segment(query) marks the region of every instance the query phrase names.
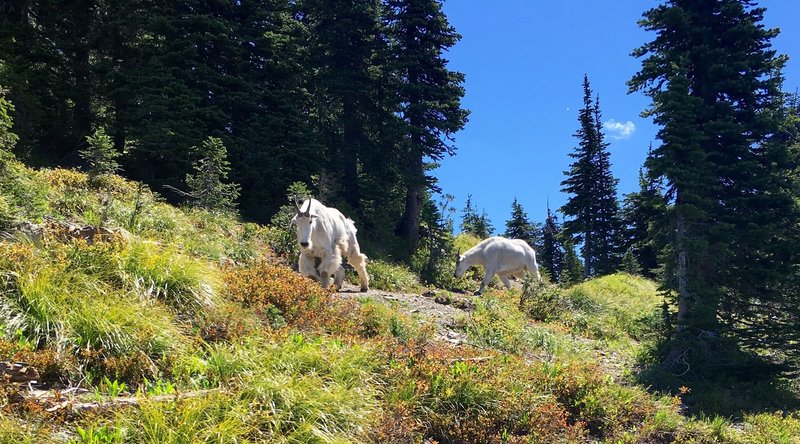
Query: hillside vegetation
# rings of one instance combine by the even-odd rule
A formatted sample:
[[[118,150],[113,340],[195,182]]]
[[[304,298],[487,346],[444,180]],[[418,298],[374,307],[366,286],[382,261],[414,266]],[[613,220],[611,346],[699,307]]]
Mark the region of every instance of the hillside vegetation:
[[[636,381],[635,366],[661,323],[662,300],[652,282],[627,274],[611,275],[568,288],[525,283],[520,290],[489,291],[452,326],[466,334],[468,343],[456,346],[434,335],[423,314],[374,299],[343,298],[294,273],[269,247],[282,229],[243,224],[227,214],[168,206],[147,188],[111,175],[94,182],[81,172],[66,170],[34,170],[9,160],[0,187],[0,214],[5,238],[0,243],[0,361],[25,362],[40,372],[38,392],[11,382],[0,384],[0,442],[155,443],[226,442],[325,443],[363,442],[386,443],[670,442],[793,443],[800,439],[800,415],[775,410],[731,419],[686,417],[683,397],[692,387],[675,396],[650,392]],[[394,291],[416,291],[421,283],[407,270],[374,260],[370,269],[377,286]],[[102,225],[108,228],[87,239],[73,228]]]

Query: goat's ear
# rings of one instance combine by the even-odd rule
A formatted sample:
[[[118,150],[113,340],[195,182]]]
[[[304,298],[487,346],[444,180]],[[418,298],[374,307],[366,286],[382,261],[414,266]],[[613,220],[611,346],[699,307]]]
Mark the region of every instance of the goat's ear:
[[[290,227],[296,225],[296,221],[297,215],[296,215],[291,219],[290,223]]]

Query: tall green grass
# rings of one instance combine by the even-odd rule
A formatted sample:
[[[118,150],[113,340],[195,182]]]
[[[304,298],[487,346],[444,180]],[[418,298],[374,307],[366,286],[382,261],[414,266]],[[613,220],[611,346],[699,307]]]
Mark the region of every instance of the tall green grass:
[[[260,337],[251,337],[237,344],[211,346],[203,357],[185,359],[175,368],[179,375],[197,386],[220,387],[236,394],[223,403],[232,415],[245,423],[249,439],[265,442],[316,442],[325,443],[357,441],[378,410],[378,389],[376,373],[379,363],[375,354],[369,349],[323,338],[310,340],[299,334],[294,334],[276,342]],[[215,427],[232,417],[227,413],[215,415]],[[211,427],[205,421],[197,421],[196,427],[205,429]],[[136,424],[147,419],[134,417]],[[229,443],[233,434],[222,440]]]

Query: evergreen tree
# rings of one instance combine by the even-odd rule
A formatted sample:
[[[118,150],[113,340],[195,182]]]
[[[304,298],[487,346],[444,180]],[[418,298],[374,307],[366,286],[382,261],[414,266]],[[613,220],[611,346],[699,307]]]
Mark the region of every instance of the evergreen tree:
[[[579,283],[584,279],[585,274],[583,266],[576,252],[573,244],[568,240],[564,240],[564,252],[563,267],[560,275],[559,284],[565,287]]]
[[[472,204],[472,198],[471,194],[467,196],[466,204],[462,212],[460,228],[461,232],[472,233],[476,233],[476,228],[480,223],[480,217],[475,209]]]
[[[193,199],[192,204],[205,209],[230,211],[236,208],[235,202],[239,195],[239,185],[234,183],[224,183],[230,171],[230,165],[227,159],[227,150],[220,138],[208,137],[199,148],[194,148],[201,157],[194,165],[195,174],[187,174],[186,181],[190,191],[190,195]]]
[[[626,254],[631,253],[641,266],[643,275],[652,278],[656,277],[655,271],[658,266],[658,250],[655,237],[656,229],[655,225],[659,220],[666,208],[659,184],[649,173],[640,168],[639,175],[639,191],[625,195],[623,207],[621,214],[623,222],[624,242],[626,246]]]
[[[571,196],[561,209],[562,214],[573,217],[563,223],[563,231],[573,242],[582,243],[585,276],[609,273],[615,269],[620,246],[619,237],[620,226],[616,193],[617,180],[611,175],[609,155],[602,131],[601,116],[598,99],[593,103],[588,76],[584,76],[583,87],[583,106],[579,112],[579,128],[575,134],[579,144],[569,156],[576,160],[570,165],[570,171],[563,172],[567,177],[562,183],[562,191]]]
[[[376,96],[385,91],[378,83],[380,71],[385,68],[380,55],[385,53],[386,39],[381,25],[379,2],[375,0],[305,0],[300,3],[301,19],[310,32],[309,45],[309,66],[313,71],[312,84],[320,122],[320,132],[324,147],[324,157],[330,160],[326,175],[340,187],[337,194],[341,201],[335,203],[346,211],[359,209],[361,193],[359,166],[366,152],[380,149],[374,138],[382,110],[380,106],[383,97]]]
[[[421,234],[417,250],[412,261],[413,268],[426,283],[444,287],[451,287],[455,282],[453,271],[454,264],[453,260],[456,254],[453,232],[453,223],[451,217],[454,210],[450,205],[453,199],[453,195],[443,195],[438,203],[426,191],[422,217]]]
[[[488,238],[493,235],[494,231],[494,227],[486,212],[482,211],[481,215],[477,218],[472,233],[478,237],[482,239]]]
[[[565,247],[561,240],[561,229],[556,215],[552,213],[548,205],[547,212],[547,216],[542,231],[542,239],[537,252],[537,258],[541,266],[547,269],[554,282],[560,282],[564,266]]]
[[[435,183],[435,178],[426,174],[426,163],[440,161],[446,155],[454,155],[453,135],[463,127],[467,120],[468,112],[461,108],[461,99],[464,94],[464,75],[448,69],[443,53],[455,44],[460,38],[443,13],[441,0],[386,0],[388,31],[391,41],[391,70],[395,73],[398,84],[399,112],[402,117],[403,129],[402,162],[405,167],[404,182],[406,190],[405,209],[397,227],[397,233],[412,247],[416,244],[424,191]]]
[[[618,179],[614,178],[611,172],[610,154],[608,150],[608,144],[602,131],[602,117],[599,96],[595,96],[593,113],[597,148],[595,162],[596,168],[595,172],[597,179],[593,193],[597,200],[597,204],[594,225],[596,245],[594,250],[596,255],[596,272],[601,275],[613,273],[616,269],[623,252],[622,239],[622,224],[617,196],[617,189]]]
[[[639,262],[632,249],[628,249],[625,254],[624,254],[620,263],[619,270],[626,273],[634,275],[642,275],[642,267]]]
[[[122,154],[114,150],[113,144],[111,139],[106,133],[104,128],[100,127],[91,135],[87,137],[87,148],[80,150],[81,157],[89,166],[89,174],[90,178],[96,178],[103,175],[116,173],[119,168],[119,163],[115,160]]]
[[[781,71],[786,57],[777,56],[770,43],[779,31],[762,26],[764,9],[736,0],[694,2],[671,0],[646,12],[641,26],[657,35],[633,53],[642,59],[642,69],[628,82],[632,90],[643,90],[652,100],[654,121],[661,126],[658,136],[662,143],[646,161],[653,177],[665,179],[666,193],[672,204],[665,213],[663,223],[667,260],[664,287],[677,294],[677,329],[693,338],[703,331],[734,333],[742,345],[777,348],[798,355],[796,336],[797,310],[784,311],[785,306],[798,306],[797,292],[787,291],[786,279],[797,273],[791,269],[798,262],[796,230],[792,228],[797,219],[797,201],[792,195],[792,176],[787,170],[797,157],[785,144],[770,142],[782,123]]]
[[[94,92],[94,67],[90,42],[96,40],[97,2],[93,0],[39,0],[27,2],[5,2],[0,20],[0,60],[4,61],[0,76],[0,82],[11,89],[10,99],[15,105],[16,132],[20,138],[18,149],[22,156],[38,164],[74,164],[77,160],[77,149],[85,144],[86,137],[90,135],[93,116],[92,103]]]
[[[484,210],[480,215],[472,204],[472,199],[471,195],[468,195],[465,207],[462,211],[462,215],[461,232],[469,233],[483,239],[491,236],[494,231],[494,228],[488,216]]]
[[[520,239],[525,241],[533,247],[536,245],[537,239],[536,226],[528,220],[528,217],[523,208],[515,197],[512,203],[512,210],[510,219],[506,221],[506,230],[504,234],[505,237],[513,239]]]
[[[14,108],[12,104],[6,97],[8,92],[0,85],[0,162],[2,162],[12,157],[13,157],[12,151],[18,140],[17,135],[12,132],[13,120],[10,114],[13,112]]]

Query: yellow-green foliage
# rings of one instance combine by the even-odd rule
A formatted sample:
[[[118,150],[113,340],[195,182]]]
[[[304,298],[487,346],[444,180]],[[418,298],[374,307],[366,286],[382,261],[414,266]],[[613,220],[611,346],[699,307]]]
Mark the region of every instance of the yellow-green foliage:
[[[0,249],[10,261],[0,260],[0,324],[8,337],[20,336],[40,347],[54,348],[70,355],[76,355],[87,365],[100,373],[121,373],[141,376],[152,373],[153,361],[184,351],[188,342],[174,314],[159,300],[144,298],[133,290],[135,283],[124,279],[123,259],[129,251],[123,243],[96,243],[90,246],[81,241],[68,244],[45,244],[46,249],[40,249],[27,245],[0,242]],[[144,277],[139,276],[135,281],[143,281]]]
[[[121,271],[123,279],[132,285],[136,292],[144,299],[153,298],[161,300],[180,312],[195,312],[214,305],[216,293],[221,284],[209,264],[181,253],[173,248],[162,249],[153,243],[135,242],[122,255]]]
[[[11,158],[0,158],[0,230],[8,228],[11,222],[22,220],[38,220],[47,213],[48,203],[46,198],[48,190],[47,185],[38,180],[36,172]]]
[[[185,360],[176,367],[176,372],[188,381],[198,386],[223,387],[226,393],[236,393],[212,408],[213,418],[202,416],[202,421],[184,426],[200,429],[214,428],[228,419],[246,424],[243,430],[249,440],[260,442],[356,442],[378,410],[378,389],[376,372],[379,364],[378,356],[370,349],[329,339],[310,340],[299,334],[293,334],[281,339],[253,336],[237,344],[211,346],[203,356]],[[142,422],[151,420],[140,417],[132,417],[132,423],[136,428],[147,429],[152,426]],[[226,443],[237,434],[226,435]],[[165,422],[160,416],[154,416],[158,422]],[[179,411],[178,416],[188,414]]]
[[[479,243],[481,240],[480,238],[470,233],[461,233],[455,238],[454,243],[457,251],[458,251],[462,254]]]
[[[0,442],[4,443],[25,444],[41,444],[58,442],[51,436],[52,432],[45,421],[40,421],[22,420],[5,414],[0,411]]]
[[[396,292],[407,292],[418,291],[421,287],[418,277],[407,266],[394,264],[380,260],[369,260],[367,263],[367,269],[370,279],[370,288]],[[354,284],[359,283],[358,278],[355,272],[348,272],[348,281]]]
[[[740,433],[730,431],[729,435],[732,441],[739,443],[758,444],[796,444],[800,442],[800,414],[795,412],[784,416],[781,412],[771,413],[746,415],[744,419],[744,426]]]
[[[216,259],[224,256],[240,261],[249,261],[255,258],[262,246],[266,230],[254,224],[241,224],[228,215],[194,208],[177,208],[165,203],[161,197],[146,187],[114,175],[106,174],[91,182],[86,174],[72,170],[60,169],[44,169],[35,174],[35,181],[48,189],[48,204],[55,217],[94,225],[101,224],[122,227],[137,235],[167,244],[186,253],[197,254]],[[106,215],[107,220],[102,220],[102,215]]]
[[[428,342],[432,333],[431,328],[428,324],[421,325],[410,317],[384,303],[369,299],[364,299],[360,305],[356,317],[356,324],[352,330],[363,338],[388,337],[393,337],[403,342],[413,339],[421,343]],[[334,316],[328,322],[334,321]]]
[[[585,344],[571,339],[564,332],[550,326],[531,323],[517,307],[518,295],[516,291],[502,292],[496,291],[487,293],[475,300],[475,309],[459,321],[467,333],[472,344],[512,353],[544,355],[550,357],[557,356],[561,359],[570,360],[581,358],[586,359],[588,349]]]
[[[395,364],[389,367],[387,375],[390,385],[387,397],[390,409],[375,432],[380,441],[393,442],[399,434],[407,434],[404,438],[413,443],[414,434],[428,436],[440,442],[580,442],[602,439],[612,442],[639,426],[658,410],[674,411],[674,405],[658,406],[644,390],[618,386],[604,376],[595,365],[588,363],[550,363],[533,361],[483,350],[428,348],[423,355],[412,355],[402,359],[395,354]]]
[[[572,309],[564,321],[576,331],[595,339],[619,339],[627,336],[638,337],[647,332],[647,327],[658,320],[663,297],[658,295],[655,283],[643,278],[626,274],[616,274],[591,280],[566,289],[563,294],[570,302]]]

